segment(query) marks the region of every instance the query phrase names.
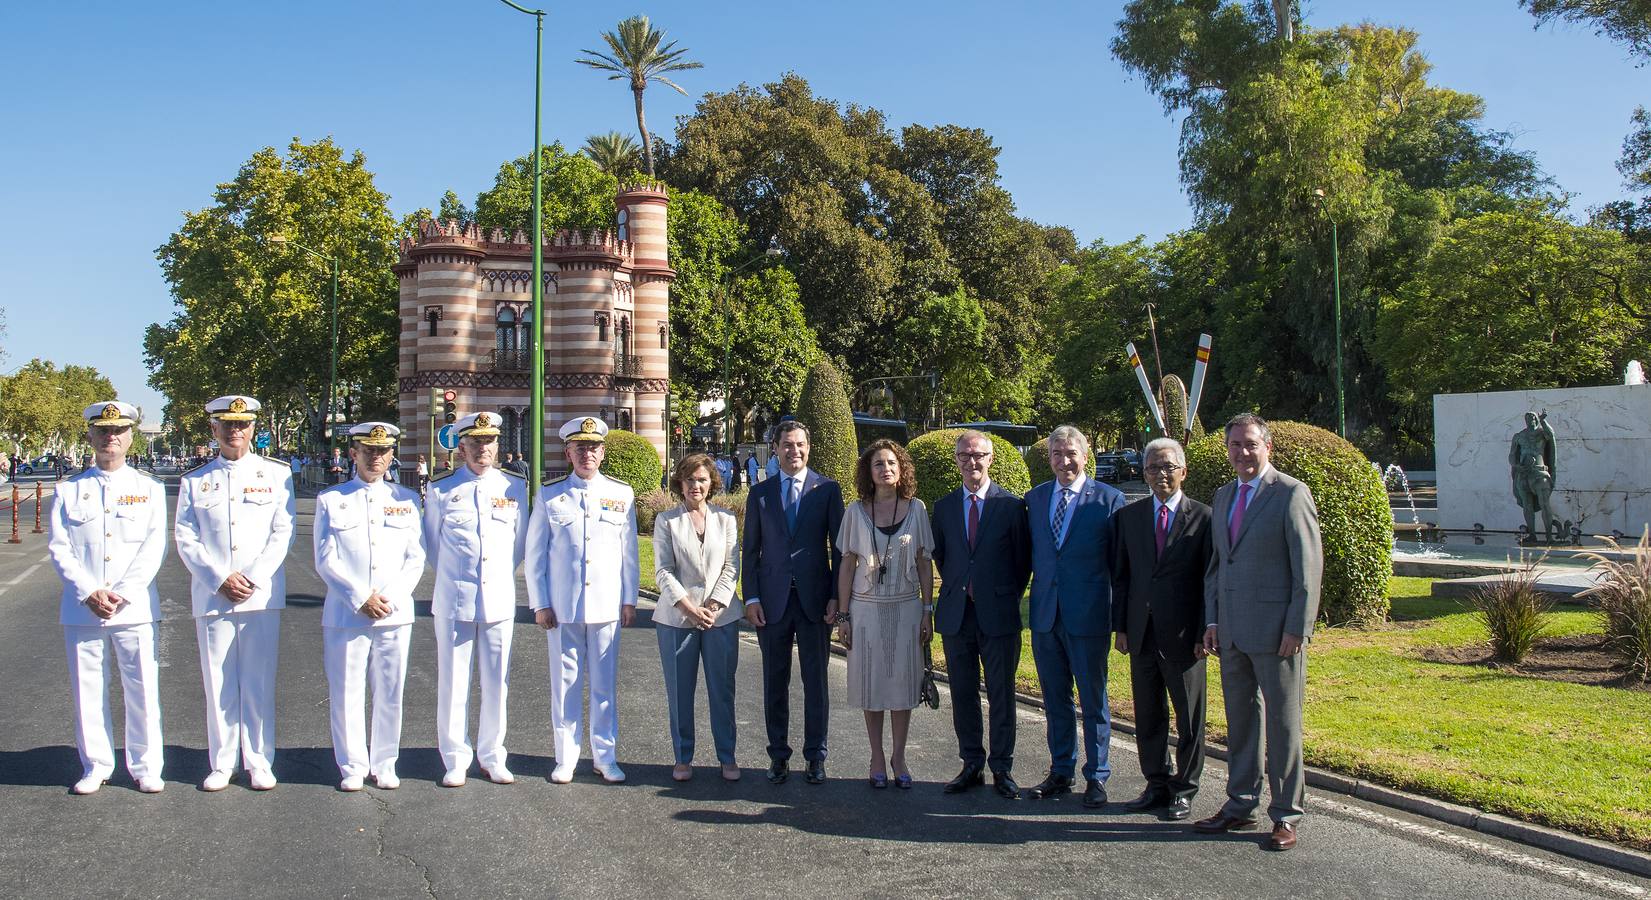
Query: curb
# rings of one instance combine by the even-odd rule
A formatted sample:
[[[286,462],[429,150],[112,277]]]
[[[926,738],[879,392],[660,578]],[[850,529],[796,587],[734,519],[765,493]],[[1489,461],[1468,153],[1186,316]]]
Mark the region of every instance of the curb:
[[[1600,866],[1651,879],[1651,855],[1610,843],[1425,796],[1414,794],[1307,765],[1306,776],[1309,787],[1350,797],[1464,829],[1512,841]],[[1041,698],[1016,691],[1016,704],[1039,710],[1046,708]],[[1224,745],[1206,742],[1206,756],[1226,762],[1229,756]],[[1136,732],[1132,721],[1113,718],[1113,731],[1133,736]],[[834,655],[846,655],[846,651],[834,641],[829,646]],[[944,670],[935,670],[936,680],[950,685]],[[640,596],[657,602],[657,594],[643,589]]]

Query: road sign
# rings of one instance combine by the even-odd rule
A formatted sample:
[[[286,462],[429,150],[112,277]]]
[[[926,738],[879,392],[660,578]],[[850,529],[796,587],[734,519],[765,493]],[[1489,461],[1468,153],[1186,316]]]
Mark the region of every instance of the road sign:
[[[260,431],[255,437],[255,446],[260,449],[266,449],[270,446],[272,437],[270,432],[266,431]]]
[[[437,433],[437,439],[440,446],[445,449],[450,450],[456,450],[459,445],[459,437],[453,424],[449,424],[441,426]]]
[[[693,426],[692,433],[693,438],[700,440],[713,440],[716,435],[716,428],[712,426]]]

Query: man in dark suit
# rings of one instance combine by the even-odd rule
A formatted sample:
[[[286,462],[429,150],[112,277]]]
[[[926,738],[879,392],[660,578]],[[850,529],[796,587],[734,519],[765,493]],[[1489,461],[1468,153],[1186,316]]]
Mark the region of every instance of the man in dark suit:
[[[747,620],[756,628],[763,665],[764,710],[771,764],[766,777],[774,785],[787,780],[792,749],[788,734],[792,649],[795,644],[804,692],[804,754],[809,784],[824,783],[828,711],[827,668],[831,622],[825,612],[835,593],[835,571],[841,555],[834,545],[845,509],[840,484],[806,468],[811,444],[807,427],[794,419],[777,425],[772,448],[780,462],[780,474],[757,485],[749,492],[746,510],[742,582]]]
[[[1204,581],[1211,551],[1210,508],[1185,496],[1180,489],[1186,473],[1185,451],[1174,439],[1162,438],[1149,442],[1143,455],[1143,473],[1153,495],[1125,506],[1116,516],[1112,572],[1113,622],[1117,650],[1129,656],[1139,761],[1148,786],[1138,798],[1125,804],[1130,811],[1165,809],[1168,820],[1187,819],[1203,768],[1207,686],[1203,647]],[[1170,705],[1174,711],[1177,737],[1173,770],[1168,740]]]
[[[1271,800],[1268,813],[1274,825],[1267,847],[1281,851],[1295,847],[1304,798],[1305,778],[1302,743],[1302,704],[1305,688],[1305,648],[1318,613],[1323,561],[1317,510],[1309,488],[1270,466],[1272,444],[1267,423],[1259,416],[1244,413],[1231,419],[1224,430],[1229,459],[1237,478],[1217,490],[1212,506],[1213,550],[1205,582],[1205,649],[1220,656],[1222,685],[1228,725],[1228,801],[1219,813],[1194,824],[1195,831],[1217,833],[1253,827],[1261,793],[1263,745]]]
[[[1111,608],[1110,546],[1113,514],[1126,503],[1123,493],[1084,475],[1090,453],[1087,440],[1080,430],[1066,424],[1055,429],[1048,439],[1049,460],[1056,479],[1033,488],[1026,497],[1033,570],[1030,601],[1032,647],[1044,701],[1051,763],[1047,778],[1028,792],[1036,800],[1070,792],[1076,772],[1077,731],[1074,684],[1083,707],[1082,735],[1085,752],[1083,806],[1096,809],[1105,805],[1111,727],[1106,688],[1112,619]]]
[[[962,432],[955,444],[955,458],[964,486],[937,500],[930,518],[935,544],[933,555],[943,582],[935,612],[935,629],[941,636],[952,695],[952,716],[964,768],[943,790],[957,794],[984,782],[983,768],[990,766],[996,791],[1007,799],[1018,799],[1021,793],[1011,774],[1015,740],[1015,677],[1020,658],[1022,621],[1019,607],[1030,573],[1030,546],[1023,500],[989,479],[994,447],[988,435],[972,430]],[[980,685],[983,668],[991,722],[991,754],[988,758],[981,728]]]

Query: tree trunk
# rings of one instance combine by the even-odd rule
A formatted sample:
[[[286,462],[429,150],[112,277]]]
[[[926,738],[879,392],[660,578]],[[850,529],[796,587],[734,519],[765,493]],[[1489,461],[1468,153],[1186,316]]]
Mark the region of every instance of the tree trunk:
[[[649,179],[655,179],[655,165],[650,136],[645,123],[643,98],[645,83],[639,84],[633,81],[632,87],[635,102],[636,116],[643,145]]]
[[[1291,12],[1292,0],[1270,0],[1273,10],[1279,38],[1287,42],[1293,41],[1293,26]]]

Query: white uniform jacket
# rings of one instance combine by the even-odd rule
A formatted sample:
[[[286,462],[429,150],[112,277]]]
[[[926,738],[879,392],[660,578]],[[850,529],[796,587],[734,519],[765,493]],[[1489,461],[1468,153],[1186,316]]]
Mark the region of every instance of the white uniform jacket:
[[[327,587],[322,620],[325,627],[387,627],[411,624],[414,618],[413,591],[422,576],[425,558],[421,514],[416,491],[383,480],[370,484],[358,479],[322,491],[317,497],[313,537],[315,570]],[[379,593],[392,605],[392,613],[375,621],[358,611],[372,594]]]
[[[535,504],[528,534],[527,586],[532,609],[552,608],[559,623],[594,624],[618,621],[621,605],[635,606],[639,587],[638,539],[633,490],[627,484],[598,474],[588,483],[573,474],[544,488]]]
[[[515,571],[522,561],[527,537],[529,512],[526,481],[495,467],[478,476],[466,465],[430,483],[424,513],[425,552],[436,573],[431,609],[434,615],[459,621],[498,622],[515,619]]]
[[[167,548],[164,485],[128,465],[107,474],[94,467],[58,484],[50,516],[49,557],[64,583],[60,607],[61,625],[125,626],[160,620],[158,592],[154,582]],[[127,601],[109,620],[99,619],[83,602],[99,589],[107,589]]]
[[[218,457],[181,477],[174,530],[179,556],[190,572],[193,614],[197,617],[285,608],[286,595],[283,563],[292,544],[295,505],[289,468],[284,464],[251,453],[233,462]],[[232,603],[217,591],[230,574],[239,571],[255,585],[254,596],[239,604]]]

